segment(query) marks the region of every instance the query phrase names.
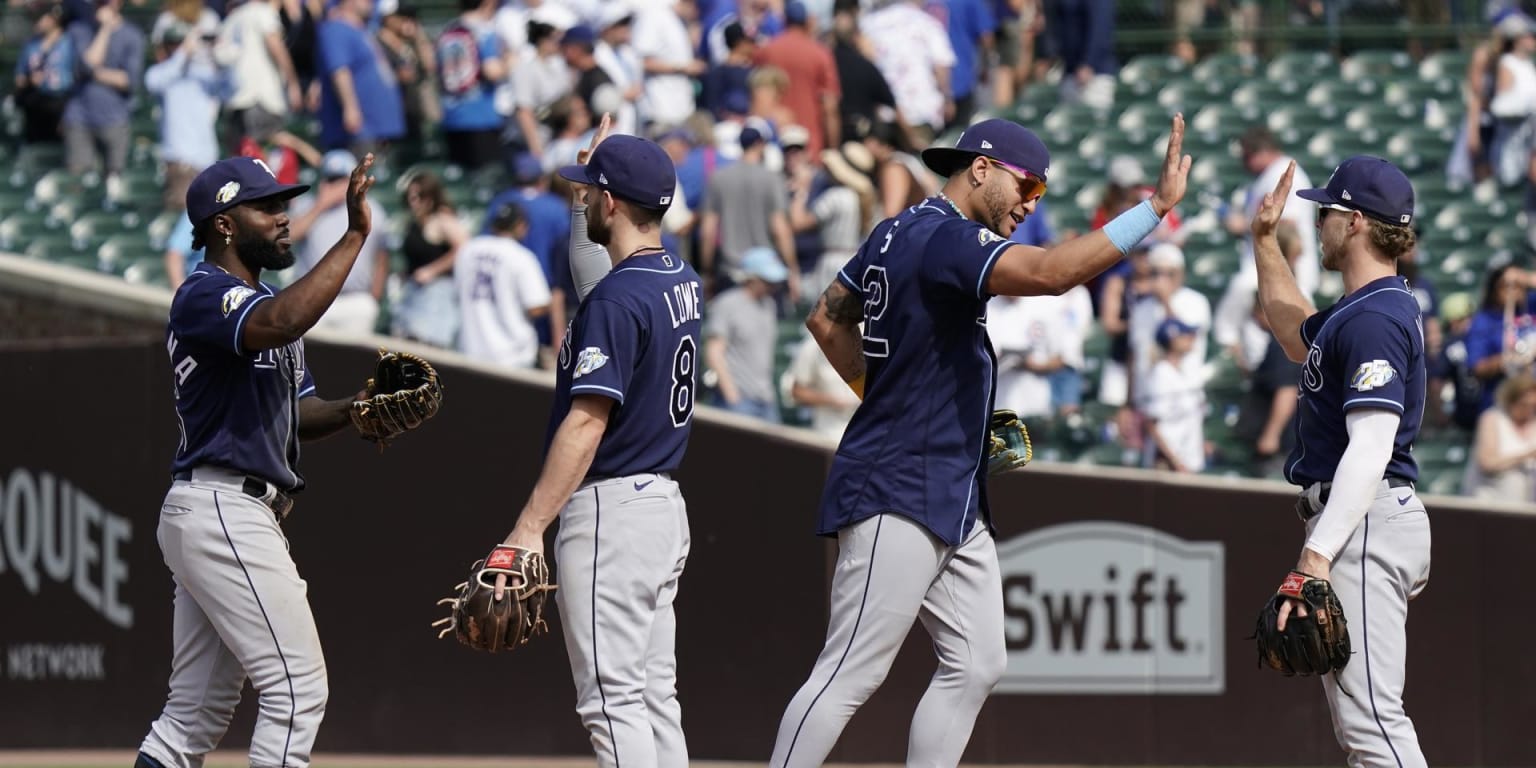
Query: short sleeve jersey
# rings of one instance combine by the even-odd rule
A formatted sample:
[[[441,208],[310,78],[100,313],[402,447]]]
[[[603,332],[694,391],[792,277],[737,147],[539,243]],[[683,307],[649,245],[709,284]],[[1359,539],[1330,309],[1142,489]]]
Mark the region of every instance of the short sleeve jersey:
[[[272,288],[262,282],[257,289],[212,264],[199,263],[175,294],[169,316],[167,346],[173,373],[173,385],[181,437],[172,466],[172,474],[204,465],[219,466],[263,479],[291,492],[303,489],[305,483],[297,468],[300,453],[298,401],[316,393],[315,382],[306,365],[302,339],[279,349],[247,350],[241,341],[243,330],[253,308],[275,296]]]
[[[934,197],[878,224],[854,257],[841,269],[838,279],[864,303],[863,349],[866,363],[865,397],[845,432],[833,462],[821,504],[818,533],[831,536],[840,529],[881,513],[896,513],[915,520],[949,545],[959,544],[980,514],[987,520],[985,451],[996,382],[996,363],[986,329],[987,279],[1009,242],[979,224],[960,216],[945,199]]]
[[[567,332],[559,354],[555,399],[545,440],[546,453],[575,396],[595,395],[616,401],[606,429],[587,475],[588,480],[677,470],[687,446],[694,403],[703,306],[701,281],[692,268],[675,256],[659,251],[629,256],[604,277],[580,305]]]
[[[1399,414],[1401,419],[1386,474],[1413,481],[1419,472],[1410,451],[1423,419],[1426,385],[1425,350],[1419,303],[1403,279],[1392,275],[1367,284],[1330,307],[1309,317],[1301,326],[1301,338],[1308,346],[1308,356],[1302,367],[1296,421],[1296,444],[1286,464],[1286,480],[1303,487],[1332,480],[1349,441],[1345,415],[1356,408],[1383,409]]]

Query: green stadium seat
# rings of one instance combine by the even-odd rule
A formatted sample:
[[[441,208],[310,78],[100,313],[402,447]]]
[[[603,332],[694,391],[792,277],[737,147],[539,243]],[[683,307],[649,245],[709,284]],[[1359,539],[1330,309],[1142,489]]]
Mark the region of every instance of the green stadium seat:
[[[54,231],[37,234],[27,240],[20,249],[21,254],[27,258],[53,262],[61,262],[72,257],[77,251],[73,246],[71,239],[67,233]]]
[[[1493,249],[1519,251],[1530,247],[1528,229],[1518,224],[1502,224],[1494,226],[1490,229],[1484,239],[1484,243]]]
[[[1108,124],[1108,116],[1105,112],[1079,104],[1069,104],[1059,106],[1051,111],[1040,125],[1049,143],[1062,144],[1072,143],[1081,140],[1091,130]]]
[[[1414,63],[1408,53],[1402,50],[1376,49],[1365,49],[1355,51],[1342,63],[1340,71],[1345,80],[1355,80],[1374,78],[1389,80],[1414,74]]]
[[[1190,114],[1209,104],[1224,103],[1230,100],[1230,91],[1225,81],[1211,80],[1190,80],[1170,84],[1162,88],[1157,95],[1157,102],[1169,116],[1175,112]]]
[[[168,281],[163,258],[159,256],[137,259],[129,264],[121,276],[128,282],[134,284],[168,286]]]
[[[1442,99],[1448,96],[1455,96],[1454,90],[1448,94],[1441,86],[1451,82],[1446,80],[1428,81],[1404,78],[1396,78],[1383,85],[1382,96],[1384,102],[1391,105],[1407,104],[1412,106],[1417,110],[1422,110],[1426,102],[1433,99]]]
[[[1126,85],[1144,81],[1160,85],[1174,75],[1180,74],[1186,71],[1189,66],[1181,59],[1167,54],[1146,54],[1133,58],[1121,67],[1118,76],[1119,83]]]
[[[1120,132],[1131,133],[1157,132],[1166,128],[1174,111],[1156,103],[1131,105],[1121,110],[1116,121],[1116,126]],[[1191,110],[1184,113],[1190,114]]]
[[[1469,62],[1469,53],[1463,49],[1440,51],[1430,54],[1421,61],[1418,68],[1418,75],[1421,80],[1436,80],[1445,79],[1460,80],[1465,78]]]
[[[1352,81],[1338,79],[1318,80],[1305,90],[1305,103],[1322,114],[1330,117],[1353,105],[1379,100],[1381,87],[1379,82],[1371,79]]]
[[[1404,128],[1416,127],[1416,110],[1406,105],[1393,106],[1381,103],[1364,103],[1349,109],[1344,116],[1344,127],[1355,131],[1372,129],[1385,133]]]
[[[42,217],[34,213],[19,212],[10,215],[0,221],[0,250],[20,252],[33,241],[42,236],[58,234],[57,230],[50,229]]]
[[[131,265],[138,261],[156,258],[163,260],[164,246],[156,247],[151,244],[149,236],[141,232],[125,232],[105,238],[96,249],[95,254],[99,268],[103,271],[121,275]]]
[[[1318,167],[1333,168],[1349,156],[1379,152],[1383,135],[1372,127],[1359,130],[1339,129],[1323,129],[1315,133],[1306,145],[1306,152]]]
[[[1308,136],[1320,130],[1324,130],[1335,124],[1334,115],[1325,114],[1307,105],[1294,103],[1265,111],[1265,124],[1273,133],[1294,132],[1297,137]]]
[[[1268,80],[1274,82],[1285,80],[1313,80],[1323,76],[1330,76],[1338,72],[1339,64],[1331,54],[1321,51],[1288,51],[1276,55],[1270,61],[1265,71]]]
[[[1191,77],[1199,81],[1218,80],[1232,81],[1249,79],[1259,76],[1260,63],[1257,58],[1249,55],[1226,53],[1207,55],[1190,70]]]
[[[1233,105],[1241,108],[1264,111],[1288,103],[1294,103],[1300,96],[1304,90],[1300,81],[1294,80],[1250,80],[1239,85],[1230,92],[1230,100]]]
[[[1250,126],[1261,121],[1263,112],[1257,108],[1241,108],[1227,104],[1213,104],[1202,108],[1189,119],[1189,126],[1193,132],[1234,139]]]

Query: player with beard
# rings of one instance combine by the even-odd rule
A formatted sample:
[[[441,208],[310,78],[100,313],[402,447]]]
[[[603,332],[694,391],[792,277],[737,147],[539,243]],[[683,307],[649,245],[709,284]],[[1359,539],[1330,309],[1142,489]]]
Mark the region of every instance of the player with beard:
[[[194,248],[207,247],[207,255],[176,292],[169,315],[167,344],[181,436],[172,465],[173,482],[160,511],[158,539],[174,580],[173,657],[167,704],[142,743],[135,768],[185,768],[199,765],[225,734],[247,678],[259,693],[260,706],[250,748],[250,765],[306,767],[327,700],[326,667],[306,592],[279,525],[306,483],[297,469],[300,442],[326,437],[352,423],[349,411],[354,398],[322,401],[304,361],[303,336],[335,300],[372,228],[367,196],[373,157],[369,154],[352,172],[347,193],[348,229],[312,271],[281,292],[260,281],[261,272],[293,265],[286,203],[308,186],[280,184],[262,160],[243,157],[222,160],[202,172],[187,189],[187,213],[194,226]]]

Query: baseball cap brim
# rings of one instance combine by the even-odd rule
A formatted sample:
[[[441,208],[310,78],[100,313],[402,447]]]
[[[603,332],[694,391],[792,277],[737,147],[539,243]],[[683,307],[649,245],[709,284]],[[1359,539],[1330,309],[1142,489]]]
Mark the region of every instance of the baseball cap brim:
[[[588,172],[589,166],[580,164],[574,164],[561,167],[557,170],[558,175],[567,180],[576,183],[590,185],[595,183],[595,180],[591,178]]]
[[[1339,200],[1335,199],[1325,188],[1310,188],[1299,190],[1295,193],[1299,198],[1322,204],[1331,204],[1338,205],[1342,204]]]
[[[944,177],[948,177],[968,165],[978,156],[986,156],[984,153],[947,147],[931,147],[922,151],[921,158],[924,164],[932,171]]]

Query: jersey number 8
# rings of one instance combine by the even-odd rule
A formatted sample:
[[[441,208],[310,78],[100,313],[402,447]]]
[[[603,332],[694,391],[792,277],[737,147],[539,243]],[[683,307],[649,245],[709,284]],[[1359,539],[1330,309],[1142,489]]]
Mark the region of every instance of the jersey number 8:
[[[696,343],[691,335],[685,335],[680,340],[674,355],[672,370],[673,385],[670,393],[669,408],[672,423],[677,429],[685,426],[690,420],[694,402],[694,390],[697,352]]]

